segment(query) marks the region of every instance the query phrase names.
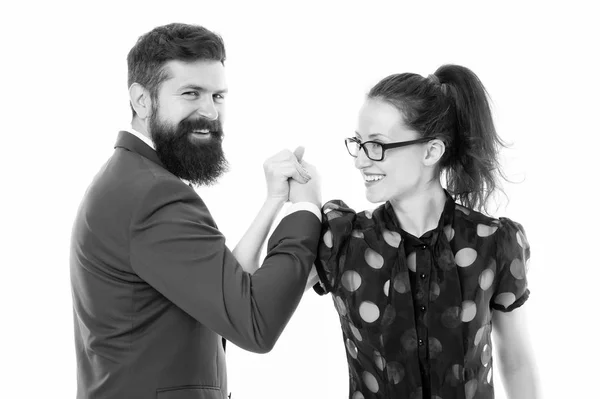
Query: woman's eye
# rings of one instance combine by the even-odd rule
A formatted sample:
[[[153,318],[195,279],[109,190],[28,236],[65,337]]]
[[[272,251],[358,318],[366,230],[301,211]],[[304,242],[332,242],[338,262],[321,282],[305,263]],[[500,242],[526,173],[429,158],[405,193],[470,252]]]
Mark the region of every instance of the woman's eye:
[[[226,97],[222,94],[217,94],[213,95],[213,98],[218,101],[223,101],[225,98]]]
[[[198,97],[199,95],[200,94],[196,91],[190,91],[182,93],[183,96],[192,97]]]

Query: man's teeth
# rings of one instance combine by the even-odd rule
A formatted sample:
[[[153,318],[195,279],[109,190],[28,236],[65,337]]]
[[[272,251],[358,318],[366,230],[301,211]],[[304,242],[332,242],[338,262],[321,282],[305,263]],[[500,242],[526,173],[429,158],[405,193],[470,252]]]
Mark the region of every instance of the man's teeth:
[[[207,129],[203,129],[199,130],[194,130],[194,133],[199,133],[206,134],[211,132]]]
[[[384,175],[364,175],[365,181],[371,182],[372,181],[376,181],[380,180],[384,178]]]

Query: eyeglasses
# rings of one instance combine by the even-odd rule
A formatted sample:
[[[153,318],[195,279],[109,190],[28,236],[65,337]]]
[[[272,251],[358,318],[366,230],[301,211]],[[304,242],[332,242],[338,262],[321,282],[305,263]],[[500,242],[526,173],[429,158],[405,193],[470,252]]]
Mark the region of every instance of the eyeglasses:
[[[434,139],[425,137],[413,140],[401,142],[389,143],[385,144],[373,141],[361,142],[357,137],[345,138],[345,144],[350,156],[357,157],[360,150],[363,149],[368,158],[374,161],[379,161],[383,160],[385,151],[392,148],[397,148],[419,143],[425,143]]]

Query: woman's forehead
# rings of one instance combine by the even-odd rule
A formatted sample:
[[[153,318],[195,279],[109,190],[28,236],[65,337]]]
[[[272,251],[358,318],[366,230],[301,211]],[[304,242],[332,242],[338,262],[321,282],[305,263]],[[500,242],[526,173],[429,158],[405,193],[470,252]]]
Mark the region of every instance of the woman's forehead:
[[[403,115],[398,108],[388,102],[377,99],[367,99],[363,105],[359,113],[358,124],[356,132],[363,140],[384,136],[391,139],[400,139],[406,137],[413,137],[415,133],[406,126]]]

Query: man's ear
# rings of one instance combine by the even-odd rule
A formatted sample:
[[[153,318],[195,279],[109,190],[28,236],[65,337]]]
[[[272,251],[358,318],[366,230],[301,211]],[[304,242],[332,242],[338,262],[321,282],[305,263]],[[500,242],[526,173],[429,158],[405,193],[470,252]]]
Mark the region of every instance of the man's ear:
[[[445,145],[443,141],[438,139],[435,139],[427,143],[427,147],[423,161],[426,166],[433,166],[439,162],[444,154],[446,149]]]
[[[137,115],[140,119],[145,120],[150,114],[151,109],[152,105],[149,91],[144,88],[144,87],[137,83],[133,83],[129,89],[130,102]]]

